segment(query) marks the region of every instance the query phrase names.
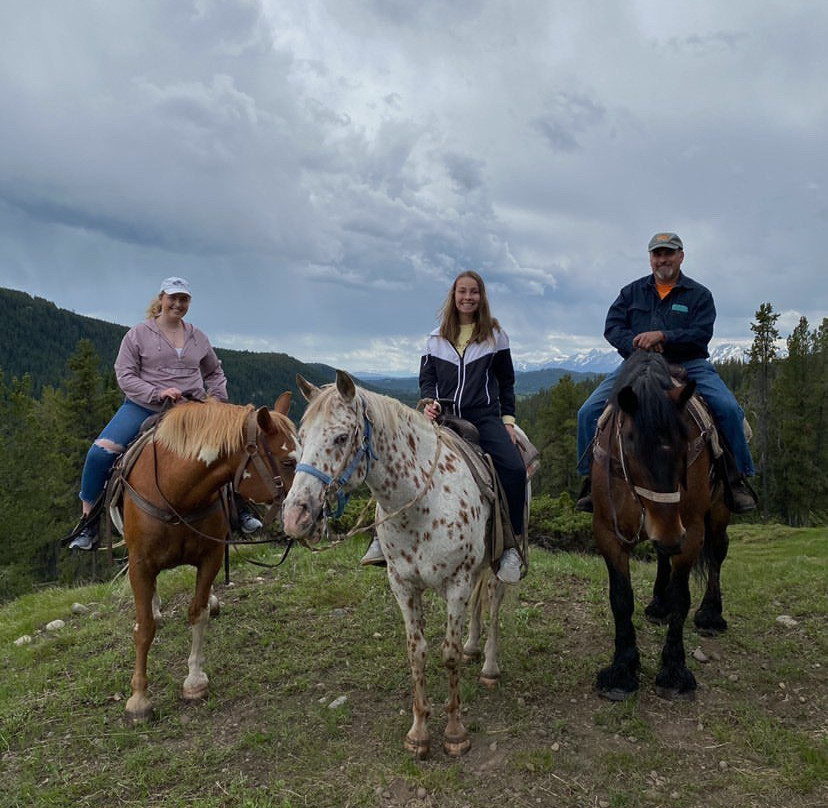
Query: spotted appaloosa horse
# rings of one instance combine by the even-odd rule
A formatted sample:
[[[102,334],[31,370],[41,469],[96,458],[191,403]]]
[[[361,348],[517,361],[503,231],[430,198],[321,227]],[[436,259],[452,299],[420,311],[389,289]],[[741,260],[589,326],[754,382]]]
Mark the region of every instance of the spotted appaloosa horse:
[[[714,631],[724,629],[717,573],[727,551],[727,526],[730,514],[723,500],[723,489],[712,474],[713,458],[708,436],[687,410],[696,383],[674,386],[666,360],[658,353],[638,351],[625,361],[611,396],[612,415],[596,436],[591,469],[594,510],[592,531],[609,573],[610,601],[615,623],[615,650],[612,664],[599,672],[596,683],[599,694],[611,700],[622,700],[639,687],[639,655],[632,619],[634,600],[630,577],[629,555],[636,543],[649,539],[656,545],[659,561],[653,602],[647,607],[647,616],[669,623],[661,657],[661,668],[656,677],[656,692],[665,698],[692,697],[696,688],[695,677],[686,664],[683,629],[690,605],[689,575],[696,563],[715,575],[715,586],[707,592],[703,606],[696,615],[697,627]]]
[[[387,561],[388,579],[404,619],[413,685],[413,723],[405,738],[405,747],[420,759],[428,755],[430,743],[427,721],[430,711],[425,685],[427,643],[424,634],[423,592],[436,591],[446,601],[447,623],[442,655],[449,682],[444,750],[452,756],[460,756],[470,748],[469,735],[461,720],[459,678],[463,655],[476,656],[480,628],[464,650],[461,639],[470,599],[485,586],[489,587],[491,624],[485,648],[481,682],[492,684],[498,679],[498,613],[505,586],[491,574],[485,534],[491,507],[465,462],[424,415],[396,400],[358,388],[347,373],[337,370],[336,383],[320,389],[297,376],[299,387],[309,404],[300,425],[298,461],[294,483],[283,507],[283,528],[287,534],[307,541],[336,499],[340,501],[365,481],[378,503],[376,531]]]
[[[192,627],[192,645],[188,661],[189,673],[183,684],[184,701],[203,700],[208,694],[208,679],[204,669],[204,639],[208,620],[212,584],[222,564],[230,526],[219,496],[224,485],[235,480],[236,490],[247,500],[271,506],[263,521],[272,521],[293,479],[294,424],[286,416],[292,396],[288,391],[279,398],[273,410],[215,402],[181,404],[167,412],[125,476],[125,492],[123,500],[123,533],[128,552],[128,571],[135,602],[136,620],[134,628],[135,668],[131,683],[132,693],[126,704],[127,722],[136,723],[150,719],[154,708],[147,694],[147,656],[155,635],[159,611],[155,579],[161,571],[189,563],[197,568],[195,591],[189,609],[189,622]]]

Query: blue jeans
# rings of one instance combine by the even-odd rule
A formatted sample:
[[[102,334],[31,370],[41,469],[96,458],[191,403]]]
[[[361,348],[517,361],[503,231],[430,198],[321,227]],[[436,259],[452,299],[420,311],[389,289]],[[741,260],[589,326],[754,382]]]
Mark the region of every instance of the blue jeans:
[[[743,427],[744,413],[734,396],[721,379],[714,367],[707,359],[686,360],[683,364],[689,378],[696,381],[698,393],[705,399],[721,436],[733,455],[738,470],[745,476],[754,476],[755,470]],[[598,420],[610,395],[621,366],[619,366],[602,381],[579,409],[577,430],[578,472],[582,477],[589,474],[591,455],[587,450],[594,435]]]
[[[88,503],[94,503],[104,489],[111,467],[138,433],[144,420],[156,412],[140,406],[129,400],[125,400],[88,451],[82,473],[80,499]],[[98,444],[102,440],[108,441],[120,448],[116,451],[104,448]]]

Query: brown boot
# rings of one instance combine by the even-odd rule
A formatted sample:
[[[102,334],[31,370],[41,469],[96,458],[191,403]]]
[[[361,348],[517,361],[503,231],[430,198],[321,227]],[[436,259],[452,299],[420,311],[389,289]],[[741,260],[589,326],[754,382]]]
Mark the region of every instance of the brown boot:
[[[731,501],[730,505],[732,513],[741,514],[749,512],[755,509],[757,505],[757,500],[755,495],[745,478],[741,476],[736,480],[730,480]]]
[[[593,513],[593,504],[591,494],[591,479],[588,475],[583,481],[578,500],[576,501],[575,508],[577,511],[589,513]]]

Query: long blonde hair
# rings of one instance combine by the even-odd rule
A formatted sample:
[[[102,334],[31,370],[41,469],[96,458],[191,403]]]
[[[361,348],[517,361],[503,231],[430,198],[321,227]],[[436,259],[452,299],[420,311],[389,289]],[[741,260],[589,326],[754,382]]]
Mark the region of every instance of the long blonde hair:
[[[478,273],[472,270],[467,270],[462,272],[455,278],[441,310],[440,336],[455,345],[460,335],[460,326],[459,315],[455,302],[455,293],[457,284],[460,279],[467,277],[476,281],[480,294],[480,301],[475,316],[474,328],[470,342],[483,342],[493,339],[495,329],[500,329],[500,325],[497,319],[492,316],[483,279]]]
[[[150,301],[145,314],[147,319],[154,319],[159,316],[162,310],[161,297],[162,299],[163,291]]]

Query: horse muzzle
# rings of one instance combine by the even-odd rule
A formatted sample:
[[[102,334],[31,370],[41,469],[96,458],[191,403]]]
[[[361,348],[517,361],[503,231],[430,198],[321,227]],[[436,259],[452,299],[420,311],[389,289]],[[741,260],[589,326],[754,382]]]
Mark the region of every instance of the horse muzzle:
[[[314,508],[307,500],[299,500],[291,499],[290,494],[283,504],[282,513],[282,528],[288,536],[299,539],[307,536],[312,530],[318,519],[318,508]]]
[[[661,554],[668,556],[676,555],[681,553],[686,539],[686,530],[683,524],[677,507],[669,507],[649,504],[645,509],[644,522],[644,530],[647,536],[656,546],[657,551]]]

